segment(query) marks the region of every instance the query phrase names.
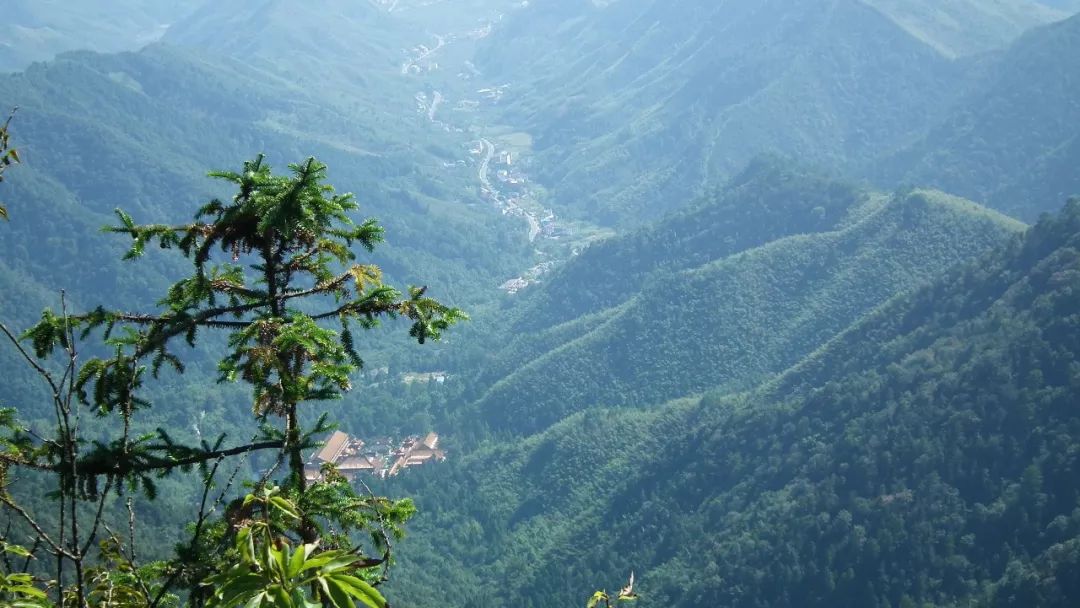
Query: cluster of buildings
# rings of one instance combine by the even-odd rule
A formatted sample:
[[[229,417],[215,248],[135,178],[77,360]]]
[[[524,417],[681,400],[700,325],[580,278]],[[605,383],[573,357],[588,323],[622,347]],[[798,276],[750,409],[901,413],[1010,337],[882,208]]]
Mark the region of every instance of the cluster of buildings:
[[[433,382],[437,384],[444,384],[450,376],[446,371],[436,371],[434,372],[406,372],[401,375],[401,380],[404,384],[411,385],[415,383],[428,384]]]
[[[508,294],[513,295],[531,285],[540,281],[542,276],[552,271],[555,267],[555,263],[551,261],[544,261],[527,270],[522,276],[511,279],[503,283],[499,288]]]
[[[445,451],[438,449],[439,436],[433,432],[423,437],[411,436],[399,443],[387,438],[368,443],[340,431],[335,431],[318,451],[310,457],[305,467],[305,475],[308,481],[317,481],[322,479],[321,469],[324,464],[333,464],[342,475],[351,481],[361,474],[368,474],[383,478],[396,475],[407,468],[433,462],[440,462],[446,459]]]

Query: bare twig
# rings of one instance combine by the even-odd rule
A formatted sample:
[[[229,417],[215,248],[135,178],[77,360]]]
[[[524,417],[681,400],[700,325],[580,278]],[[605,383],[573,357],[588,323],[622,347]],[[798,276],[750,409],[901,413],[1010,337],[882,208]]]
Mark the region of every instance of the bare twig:
[[[34,531],[37,536],[47,544],[51,553],[63,556],[69,559],[74,559],[73,555],[54,541],[24,508],[16,503],[5,493],[0,493],[0,502],[19,515]]]
[[[111,489],[112,479],[108,479],[104,489],[100,494],[96,511],[91,530],[81,550],[80,555],[85,555],[89,549],[96,537],[98,529],[101,525],[103,512],[105,501]]]
[[[0,323],[0,330],[8,339],[27,363],[49,384],[55,399],[60,399],[60,389],[50,373],[39,364],[22,346],[19,340],[9,329],[5,324]]]

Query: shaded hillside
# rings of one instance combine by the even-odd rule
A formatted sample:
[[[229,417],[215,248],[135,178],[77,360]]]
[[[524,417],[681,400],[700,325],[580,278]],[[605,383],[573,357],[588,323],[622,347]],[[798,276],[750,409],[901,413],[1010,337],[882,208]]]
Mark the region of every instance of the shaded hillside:
[[[1080,418],[1074,406],[1080,395],[1080,201],[1007,246],[915,293],[893,299],[776,381],[743,395],[713,396],[645,410],[593,411],[575,415],[541,434],[516,443],[492,443],[455,466],[451,476],[421,493],[422,518],[409,551],[408,575],[421,585],[438,580],[459,590],[466,606],[574,604],[599,581],[618,580],[635,569],[642,606],[914,606],[931,605],[1067,607],[1080,602],[1080,484]]]
[[[912,142],[943,115],[977,71],[950,59],[927,31],[942,23],[963,30],[952,35],[991,36],[999,47],[1028,25],[1060,14],[1025,2],[975,2],[947,9],[914,1],[866,3],[850,0],[705,2],[701,0],[595,3],[564,0],[532,3],[498,28],[478,63],[492,81],[510,82],[508,121],[525,126],[535,137],[539,177],[563,212],[610,223],[633,224],[675,208],[711,182],[726,179],[763,151],[785,152],[826,166],[847,167]],[[981,19],[1001,24],[999,34],[964,24]],[[986,46],[991,43],[965,39],[962,45]]]
[[[756,160],[728,183],[690,204],[686,209],[624,236],[607,240],[591,245],[564,267],[541,288],[526,294],[515,330],[520,332],[540,329],[621,304],[641,290],[654,274],[684,270],[791,235],[824,231],[837,227],[855,206],[866,201],[867,193],[852,185],[828,178],[817,172],[793,166],[791,162],[781,158],[763,157]]]
[[[508,315],[506,331],[511,341],[475,363],[479,373],[475,385],[487,387],[538,357],[576,339],[607,321],[613,309],[623,304],[662,277],[685,270],[792,235],[828,231],[836,228],[855,206],[868,202],[869,194],[849,184],[832,180],[812,171],[794,167],[788,160],[762,157],[726,185],[667,218],[619,238],[612,238],[591,245],[537,288],[526,291]]]
[[[929,280],[950,266],[986,251],[1020,228],[1019,224],[972,204],[932,192],[919,192],[891,197],[872,197],[835,183],[789,174],[791,184],[775,180],[778,174],[765,171],[748,183],[737,183],[715,203],[661,224],[643,249],[640,235],[605,246],[606,251],[625,249],[620,257],[628,262],[671,253],[667,266],[654,258],[654,271],[640,278],[636,289],[609,307],[548,331],[538,340],[520,340],[492,358],[505,376],[483,375],[494,383],[479,397],[476,407],[481,419],[496,429],[528,434],[539,431],[571,413],[593,407],[660,402],[721,386],[740,387],[793,365],[850,324],[897,293]],[[557,294],[605,287],[589,280],[582,267],[595,267],[593,259],[576,260],[547,287]],[[765,208],[783,214],[786,207],[793,219],[805,214],[820,220],[784,235],[784,223],[773,223],[774,241],[757,227]],[[704,221],[736,205],[760,211],[734,217],[729,225]],[[561,297],[540,295],[533,302],[554,305],[556,320],[564,311]],[[695,215],[702,221],[686,225],[678,240],[669,229]],[[745,239],[740,248],[733,237],[725,242],[723,232]],[[806,197],[798,196],[799,183],[807,184]],[[569,281],[580,274],[582,283]]]
[[[1052,210],[1048,203],[1080,192],[1080,175],[1075,171],[1080,159],[1080,77],[1080,15],[1063,22],[1040,28],[1024,36],[998,61],[982,84],[971,92],[941,124],[932,129],[925,138],[897,155],[876,164],[870,172],[884,175],[884,181],[905,180],[909,182],[930,185],[982,201],[998,209],[1025,219],[1034,219],[1039,213]]]

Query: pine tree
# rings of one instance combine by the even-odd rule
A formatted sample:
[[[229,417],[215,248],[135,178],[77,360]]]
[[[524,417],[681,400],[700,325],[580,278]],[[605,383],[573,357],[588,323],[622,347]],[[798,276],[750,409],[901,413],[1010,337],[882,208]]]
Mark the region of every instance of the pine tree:
[[[298,543],[297,564],[323,550],[340,552],[335,565],[346,595],[370,583],[352,575],[388,564],[388,555],[369,560],[344,536],[327,530],[371,532],[376,547],[389,550],[388,528],[394,533],[411,512],[411,504],[357,494],[342,477],[329,471],[325,481],[312,485],[305,479],[303,452],[317,444],[315,437],[330,428],[322,417],[311,429],[301,425],[301,408],[320,400],[335,399],[351,389],[350,375],[362,366],[352,329],[370,329],[387,317],[411,320],[410,336],[423,345],[466,315],[427,296],[425,287],[411,287],[405,294],[384,283],[379,267],[357,262],[355,245],[370,253],[383,239],[383,230],[374,219],[354,224],[349,215],[358,208],[352,194],[338,194],[325,182],[326,166],[312,158],[290,167],[291,175],[274,175],[260,154],[239,172],[214,172],[211,176],[233,183],[238,191],[230,201],[212,200],[197,211],[193,222],[181,225],[139,225],[124,211],[116,210],[121,224],[108,229],[132,238],[126,259],[138,259],[150,244],[180,253],[191,262],[193,272],[170,287],[154,313],[99,309],[81,315],[45,311],[40,322],[25,334],[39,359],[61,349],[71,352],[77,333],[84,338],[99,330],[114,350],[111,357],[91,359],[71,371],[73,398],[103,416],[118,416],[123,422],[123,435],[113,441],[84,445],[77,437],[37,444],[15,433],[1,459],[5,467],[23,466],[56,473],[62,494],[96,501],[111,488],[141,488],[152,498],[155,478],[181,468],[201,467],[208,487],[222,458],[259,450],[279,450],[288,474],[279,488],[267,483],[231,508],[225,520],[212,524],[201,510],[191,542],[165,571],[160,593],[144,593],[147,605],[155,605],[178,579],[190,583],[194,600],[232,606],[220,592],[237,581],[215,578],[210,588],[201,583],[228,549],[245,567],[234,573],[252,593],[260,592],[247,577],[259,563],[244,561],[283,551],[282,544]],[[165,366],[185,371],[178,345],[194,346],[203,332],[226,332],[229,348],[218,364],[219,382],[245,381],[252,388],[252,415],[261,425],[260,435],[247,445],[223,448],[224,438],[198,446],[180,445],[162,430],[157,437],[131,437],[131,418],[153,405],[139,395],[145,383]],[[302,595],[305,588],[323,603],[343,605],[331,597],[333,584],[322,589],[312,581],[288,587]],[[57,560],[74,557],[62,547],[54,547]],[[265,551],[249,552],[259,541]],[[80,586],[80,606],[87,601]]]

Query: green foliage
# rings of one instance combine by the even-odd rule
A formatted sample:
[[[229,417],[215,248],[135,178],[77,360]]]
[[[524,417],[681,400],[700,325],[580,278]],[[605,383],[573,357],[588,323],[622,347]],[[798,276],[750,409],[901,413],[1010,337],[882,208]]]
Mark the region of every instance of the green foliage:
[[[347,336],[351,322],[370,329],[383,317],[403,317],[412,322],[410,333],[419,343],[435,338],[465,314],[425,296],[425,288],[410,288],[408,299],[382,282],[379,268],[355,263],[354,242],[371,251],[382,238],[382,230],[372,219],[354,226],[347,213],[357,207],[351,195],[337,195],[324,183],[326,166],[312,159],[290,167],[293,177],[273,176],[261,156],[245,164],[242,173],[219,172],[211,175],[234,183],[239,191],[229,204],[215,199],[200,209],[194,223],[179,226],[157,225],[137,226],[126,212],[117,211],[122,225],[108,229],[133,239],[127,258],[141,257],[147,244],[178,251],[193,264],[194,275],[176,282],[160,302],[161,314],[134,314],[100,309],[85,315],[62,317],[46,310],[39,323],[25,333],[40,358],[67,344],[69,334],[78,330],[85,336],[99,327],[116,352],[112,358],[92,358],[82,365],[74,382],[80,398],[103,416],[118,410],[125,417],[150,403],[135,394],[143,387],[146,366],[138,362],[148,357],[155,378],[165,363],[183,372],[179,357],[170,348],[177,337],[194,346],[197,333],[206,329],[229,329],[228,354],[219,362],[220,381],[242,380],[252,385],[255,416],[273,415],[289,418],[288,440],[297,459],[301,446],[295,408],[302,401],[335,399],[351,388],[349,375],[358,368],[359,358]],[[109,453],[95,454],[95,459],[121,463],[112,468],[119,474],[133,454],[126,444]],[[314,298],[332,298],[334,305],[324,312],[306,314],[294,306]],[[216,263],[211,259],[216,248],[231,256],[231,262]],[[234,263],[243,256],[255,256],[247,271]],[[156,446],[175,458],[181,456],[171,445]],[[338,322],[338,331],[318,325],[324,319]],[[91,468],[86,474],[101,474]]]
[[[250,494],[244,498],[245,521],[239,527],[231,555],[237,558],[229,568],[208,578],[206,582],[212,589],[207,608],[230,608],[236,606],[287,608],[308,608],[329,605],[339,608],[354,608],[357,604],[371,608],[385,608],[387,601],[372,585],[356,573],[367,561],[351,550],[321,550],[317,542],[300,544],[294,548],[280,533],[289,527],[281,520],[299,522],[301,510],[298,505],[282,497],[276,488],[268,488],[257,494]]]
[[[35,585],[32,575],[26,572],[6,572],[0,571],[0,604],[14,608],[42,608],[48,605],[46,593]],[[26,549],[20,546],[11,544],[5,541],[0,541],[0,552],[3,556],[6,563],[10,563],[8,558],[23,559],[29,561],[32,557],[31,553]]]

